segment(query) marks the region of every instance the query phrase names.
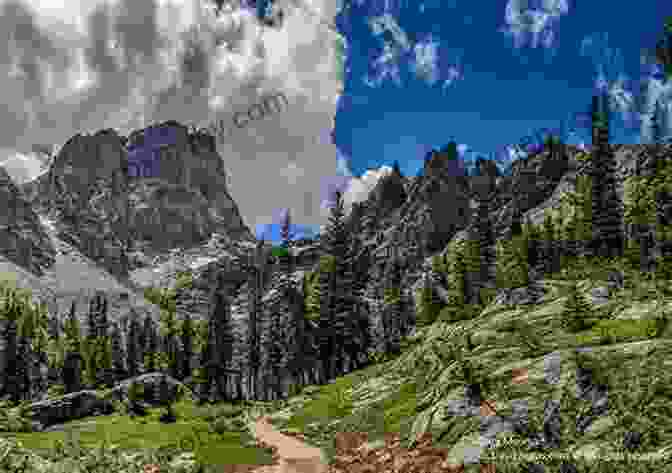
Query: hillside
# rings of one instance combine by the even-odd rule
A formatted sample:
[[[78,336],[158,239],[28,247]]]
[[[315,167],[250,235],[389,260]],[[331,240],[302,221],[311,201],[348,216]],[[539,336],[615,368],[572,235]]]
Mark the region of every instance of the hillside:
[[[332,218],[340,221],[320,236],[320,246],[308,241],[285,252],[251,239],[236,217],[236,205],[225,192],[213,193],[202,187],[194,167],[218,173],[204,137],[188,137],[157,155],[172,161],[147,179],[125,179],[123,139],[104,131],[93,137],[77,138],[61,150],[45,179],[19,189],[8,186],[9,194],[28,205],[26,231],[41,235],[34,241],[55,255],[40,274],[31,260],[2,263],[19,286],[33,290],[34,301],[47,302],[49,326],[47,351],[42,323],[3,305],[7,328],[0,336],[3,393],[22,401],[41,418],[17,436],[34,446],[55,436],[49,429],[80,425],[76,420],[106,413],[99,422],[115,432],[115,442],[131,446],[124,438],[138,426],[119,412],[123,405],[132,414],[135,401],[118,387],[142,376],[152,389],[144,393],[146,403],[165,403],[178,392],[190,392],[189,400],[180,399],[178,430],[200,422],[191,412],[194,402],[235,404],[236,415],[203,414],[219,433],[244,430],[241,421],[221,420],[260,408],[273,413],[278,426],[297,429],[326,450],[337,448],[334,467],[350,471],[344,464],[353,455],[332,444],[337,431],[369,432],[373,442],[396,433],[406,446],[423,434],[431,434],[436,447],[448,454],[446,466],[473,462],[480,440],[494,442],[497,433],[514,432],[516,449],[589,455],[600,444],[617,450],[627,436],[635,451],[667,455],[670,449],[668,380],[663,366],[669,361],[670,284],[663,233],[652,232],[660,242],[655,248],[638,247],[644,240],[625,217],[618,223],[628,242],[625,257],[613,260],[588,255],[580,224],[589,198],[590,156],[573,148],[545,150],[513,164],[510,175],[501,175],[493,163],[481,162],[474,176],[465,176],[456,155],[447,150],[430,155],[422,174],[411,181],[396,170],[380,180],[367,199],[345,216],[336,204]],[[614,146],[615,192],[622,210],[647,204],[646,189],[633,191],[630,186],[656,156],[664,165],[672,147]],[[653,210],[663,227],[672,220],[672,187],[665,187]],[[100,156],[114,149],[119,162],[98,168],[86,168],[88,153]],[[72,301],[84,330],[77,336],[64,324]],[[647,184],[671,186],[669,169],[661,167]],[[176,391],[170,396],[155,384],[168,374]],[[148,432],[147,449],[165,444],[158,432]],[[71,176],[77,168],[88,178],[89,189]],[[632,374],[646,392],[625,388]],[[498,464],[518,454],[493,451]],[[658,260],[656,272],[641,274],[639,268]],[[471,253],[475,242],[484,242],[482,254]],[[198,450],[200,462],[218,455]],[[589,355],[573,356],[578,347],[590,348]],[[106,398],[121,391],[120,406]],[[91,434],[86,445],[95,445],[101,437]],[[660,463],[642,471],[666,471]],[[554,365],[553,382],[547,379],[548,365]],[[208,449],[217,449],[217,439],[210,439]],[[571,281],[578,282],[577,293],[571,293]]]
[[[628,273],[625,286],[606,305],[591,304],[595,319],[623,322],[610,339],[594,329],[571,334],[561,326],[570,277],[559,274],[541,281],[545,292],[542,301],[533,305],[506,305],[493,303],[472,319],[450,323],[441,321],[420,329],[406,340],[407,348],[395,359],[339,379],[334,384],[323,387],[318,395],[290,398],[285,407],[272,415],[274,425],[290,432],[302,432],[302,438],[329,451],[339,472],[360,471],[361,462],[378,470],[413,471],[400,466],[398,448],[391,448],[389,435],[398,434],[406,448],[425,433],[431,434],[432,445],[446,453],[438,459],[453,465],[476,462],[495,463],[497,472],[521,471],[504,467],[509,463],[521,464],[521,454],[531,461],[544,453],[554,455],[550,472],[571,455],[588,459],[576,463],[585,466],[607,458],[623,472],[623,443],[628,431],[641,433],[641,445],[631,451],[637,465],[629,471],[672,471],[672,426],[670,366],[672,362],[671,324],[647,334],[646,326],[634,324],[672,314],[672,295],[663,296],[651,290],[651,284],[633,280],[635,273]],[[366,432],[373,452],[363,449],[336,452],[334,441],[337,432]],[[606,285],[605,268],[592,265],[593,274],[571,275],[577,277],[581,294],[591,301],[591,290]],[[467,385],[477,380],[483,387],[481,402]],[[464,366],[472,366],[473,372],[465,378]],[[413,461],[407,457],[401,464],[413,465]],[[447,468],[422,471],[451,471]]]

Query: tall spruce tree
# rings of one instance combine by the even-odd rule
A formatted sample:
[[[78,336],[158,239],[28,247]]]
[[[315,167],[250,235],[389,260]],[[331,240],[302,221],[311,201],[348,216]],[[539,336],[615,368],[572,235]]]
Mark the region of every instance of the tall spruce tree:
[[[118,322],[113,322],[110,337],[110,341],[112,360],[112,378],[115,383],[125,379],[127,374],[125,362],[125,350],[123,344],[123,335]]]
[[[179,369],[178,362],[178,348],[177,344],[178,326],[174,310],[169,310],[172,308],[167,308],[161,311],[161,328],[163,340],[163,347],[167,356],[168,366],[168,372],[172,378],[177,378]]]
[[[262,310],[263,274],[265,254],[264,250],[265,242],[263,238],[257,241],[251,263],[248,267],[248,311],[249,315],[248,330],[248,366],[249,370],[248,387],[248,393],[252,399],[256,399],[258,394],[258,381],[260,365],[259,340],[259,317]]]
[[[6,301],[3,310],[3,316],[7,321],[5,326],[3,335],[6,346],[5,357],[6,355],[6,368],[2,374],[4,378],[4,390],[3,395],[8,395],[11,401],[16,403],[20,401],[21,391],[19,380],[20,374],[20,360],[18,352],[17,321],[20,316],[20,309],[14,293],[8,291]]]
[[[289,315],[287,331],[287,342],[289,349],[289,374],[294,382],[298,383],[302,376],[302,372],[307,368],[305,364],[306,358],[304,350],[306,323],[299,291],[294,278],[294,273],[296,264],[293,249],[295,238],[291,228],[291,216],[289,208],[283,218],[280,229],[281,247],[285,250],[279,259],[281,277],[280,288],[289,309]]]
[[[158,339],[155,329],[153,320],[147,315],[144,320],[142,331],[146,342],[146,350],[144,350],[144,355],[143,360],[144,370],[146,373],[154,371],[157,369],[156,360],[156,356],[158,348]]]
[[[660,100],[657,100],[652,108],[650,120],[651,136],[651,140],[653,144],[659,147],[663,142],[665,136],[664,123],[665,119],[664,114],[664,110],[661,104]]]
[[[543,236],[543,247],[544,273],[549,276],[559,271],[559,257],[557,249],[557,243],[555,240],[555,235],[553,219],[550,209],[545,209],[544,214],[543,228],[542,232]]]
[[[227,394],[226,390],[227,382],[232,372],[232,367],[234,338],[230,307],[231,303],[229,295],[222,275],[221,274],[214,300],[214,306],[209,321],[211,328],[210,332],[211,342],[210,362],[214,370],[213,375],[215,378],[217,389],[217,395],[219,399],[227,399]]]
[[[579,291],[576,281],[572,281],[569,286],[569,292],[562,315],[562,324],[565,329],[571,333],[575,333],[586,329],[590,327],[590,322],[589,318],[591,312],[590,305],[583,295]]]
[[[350,307],[351,313],[350,318],[351,322],[352,338],[344,348],[348,357],[352,369],[356,369],[368,361],[368,349],[371,344],[370,329],[370,322],[364,306],[364,293],[369,276],[368,253],[362,251],[361,237],[362,223],[362,206],[353,204],[354,215],[350,214],[349,240],[344,264],[347,278],[346,283],[349,287]]]
[[[134,377],[138,375],[140,371],[139,368],[142,355],[140,347],[140,341],[139,339],[141,335],[142,327],[139,322],[136,314],[133,310],[129,318],[127,339],[126,346],[126,361],[128,368],[128,373],[129,377]]]
[[[401,334],[401,330],[400,323],[402,315],[401,292],[401,283],[402,277],[401,268],[396,249],[396,246],[386,268],[386,281],[384,307],[383,315],[385,351],[388,353],[398,354],[400,350]]]
[[[180,326],[180,339],[182,347],[182,353],[183,353],[180,379],[183,380],[191,376],[192,361],[194,354],[194,344],[195,328],[192,321],[191,316],[187,313]]]
[[[327,379],[331,379],[344,369],[349,352],[355,350],[349,347],[357,338],[358,324],[354,316],[355,299],[352,295],[353,276],[352,269],[348,263],[348,256],[350,243],[344,216],[345,216],[343,197],[341,191],[335,191],[328,224],[324,235],[321,241],[323,253],[330,261],[331,271],[322,273],[320,282],[322,299],[320,303],[320,312],[319,325],[322,354],[321,358],[326,368]]]
[[[613,150],[609,143],[610,124],[609,101],[608,96],[604,90],[600,90],[593,98],[592,107],[592,121],[593,147],[590,163],[592,190],[592,216],[593,238],[590,246],[593,254],[599,256],[610,257],[623,256],[623,237],[621,227],[622,218],[620,202],[616,192],[615,161]]]
[[[64,324],[64,334],[66,349],[63,372],[63,378],[66,393],[78,391],[81,389],[82,360],[81,350],[82,340],[79,321],[76,315],[76,308],[75,303],[73,300],[69,314]]]
[[[280,313],[270,314],[270,323],[264,324],[268,327],[265,339],[267,343],[266,354],[267,352],[267,363],[266,370],[269,374],[272,380],[269,389],[272,399],[280,399],[282,391],[282,381],[284,377],[286,367],[285,362],[287,354],[287,332]]]
[[[489,211],[494,195],[497,172],[496,165],[479,157],[476,162],[475,175],[471,177],[473,194],[477,203],[475,218],[475,227],[479,248],[480,263],[478,273],[475,278],[475,291],[471,295],[471,303],[479,304],[483,302],[481,289],[492,287],[494,280],[493,268],[496,260],[494,236]]]

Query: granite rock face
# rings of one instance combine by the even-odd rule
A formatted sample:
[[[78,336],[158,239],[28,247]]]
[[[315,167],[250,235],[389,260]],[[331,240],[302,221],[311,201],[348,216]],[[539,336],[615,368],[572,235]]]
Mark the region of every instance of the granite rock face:
[[[223,161],[216,151],[211,137],[200,134],[189,134],[187,128],[176,122],[166,122],[132,133],[128,139],[119,135],[113,130],[103,130],[91,136],[76,135],[65,144],[54,159],[49,171],[22,187],[37,211],[57,216],[62,237],[117,276],[124,276],[136,264],[142,264],[143,259],[129,256],[134,252],[148,254],[152,257],[176,247],[190,248],[204,243],[216,232],[235,240],[253,240],[252,234],[243,222],[236,205],[227,190],[227,179]],[[165,137],[164,142],[150,141],[150,137],[159,134]]]
[[[19,188],[14,183],[4,168],[0,168],[0,254],[19,266],[37,275],[41,275],[45,269],[53,265],[55,258],[55,250],[51,244],[48,237],[40,225],[39,218]]]

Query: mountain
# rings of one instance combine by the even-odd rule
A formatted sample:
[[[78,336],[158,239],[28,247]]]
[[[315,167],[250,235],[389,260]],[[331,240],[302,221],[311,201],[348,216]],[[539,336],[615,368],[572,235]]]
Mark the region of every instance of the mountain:
[[[189,273],[190,283],[173,289],[177,318],[212,319],[216,297],[227,299],[235,334],[231,364],[245,374],[255,296],[261,305],[257,315],[262,326],[275,317],[288,323],[304,316],[302,306],[282,302],[283,281],[280,260],[270,244],[259,245],[241,219],[236,205],[226,189],[225,158],[216,153],[211,135],[189,134],[183,125],[168,121],[122,137],[107,129],[90,136],[77,135],[68,141],[53,159],[47,173],[19,188],[5,174],[3,191],[9,208],[25,210],[3,227],[4,240],[19,226],[32,242],[31,252],[19,256],[5,248],[7,270],[22,274],[17,283],[43,294],[62,315],[72,301],[81,301],[84,307],[98,288],[110,298],[113,320],[127,320],[135,314],[145,314],[158,321],[158,307],[143,298],[147,287],[174,288],[180,273]],[[543,209],[557,206],[560,196],[575,189],[577,176],[586,175],[589,169],[580,149],[568,145],[563,152],[545,150],[511,164],[511,172],[504,176],[492,162],[478,161],[474,173],[467,173],[462,162],[447,148],[429,154],[419,177],[403,177],[397,169],[379,180],[366,200],[354,206],[345,222],[357,253],[353,256],[362,290],[360,309],[370,324],[374,347],[385,346],[386,314],[382,301],[389,275],[398,263],[402,290],[410,304],[402,312],[404,330],[408,330],[416,316],[413,301],[420,282],[427,278],[432,256],[445,253],[451,242],[478,239],[479,221],[491,222],[494,241],[509,239],[514,215],[519,214],[539,225],[543,220]],[[617,166],[616,192],[623,195],[623,182],[654,153],[669,153],[669,148],[613,145]],[[320,266],[321,242],[321,236],[291,248],[298,258],[293,277],[302,296],[307,297],[302,283],[305,275],[315,275]],[[432,283],[440,299],[448,301],[448,292],[439,278]]]
[[[45,268],[54,264],[55,251],[46,233],[40,224],[38,216],[29,202],[20,191],[4,168],[0,166],[0,207],[4,210],[0,216],[0,253],[15,264],[24,267],[29,271],[38,275],[42,274]]]
[[[604,422],[616,422],[619,415],[607,416],[599,374],[637,372],[623,369],[617,359],[611,368],[591,371],[572,358],[576,346],[614,344],[617,352],[624,345],[652,369],[640,376],[651,384],[669,350],[663,351],[669,332],[670,281],[658,276],[653,281],[633,270],[618,270],[611,262],[564,271],[542,271],[526,258],[524,285],[511,288],[496,287],[501,278],[483,282],[480,277],[491,274],[490,252],[479,254],[481,272],[465,268],[462,284],[471,289],[494,289],[493,298],[465,299],[461,306],[449,270],[441,261],[462,241],[479,241],[489,252],[497,243],[511,241],[517,217],[538,225],[544,221],[544,209],[558,209],[562,197],[577,189],[578,178],[591,175],[593,157],[576,148],[546,149],[513,163],[505,175],[491,162],[478,159],[469,174],[448,147],[428,155],[421,175],[408,179],[396,169],[379,180],[365,201],[356,204],[338,228],[351,239],[347,244],[328,232],[314,239],[297,242],[285,253],[251,237],[226,189],[223,165],[208,135],[189,136],[180,125],[170,121],[120,138],[112,129],[70,139],[56,155],[46,175],[19,187],[0,169],[3,205],[14,212],[2,222],[0,241],[7,242],[1,250],[0,267],[19,287],[30,288],[36,300],[46,301],[50,314],[62,317],[74,301],[79,321],[102,325],[99,309],[121,330],[122,346],[135,346],[136,363],[152,350],[173,347],[176,359],[188,353],[188,343],[166,335],[168,326],[148,339],[172,302],[177,319],[207,322],[208,340],[200,354],[192,353],[174,376],[204,399],[256,399],[266,401],[288,396],[299,386],[330,382],[322,350],[331,334],[350,329],[350,337],[334,338],[334,345],[351,348],[365,339],[366,352],[356,353],[334,373],[339,380],[319,391],[350,388],[332,395],[339,407],[327,416],[348,424],[346,430],[387,429],[408,436],[432,433],[450,453],[451,462],[460,463],[460,455],[476,443],[472,420],[482,421],[482,435],[492,441],[497,432],[513,431],[534,448],[557,448],[559,413],[548,400],[549,393],[530,382],[524,395],[530,412],[543,412],[543,420],[531,424],[517,411],[507,413],[508,394],[489,381],[511,372],[519,389],[521,366],[534,379],[557,357],[564,357],[560,373],[564,409],[570,409],[567,394],[574,371],[584,399],[598,404],[561,421],[577,426],[570,439],[577,448],[596,432],[605,432]],[[669,163],[672,145],[610,145],[615,161],[615,195],[622,200],[626,178],[652,170],[654,159]],[[611,323],[618,319],[653,319],[659,341],[603,338],[598,331],[569,336],[566,317],[584,310],[587,321]],[[333,425],[311,415],[291,419],[294,426],[308,420],[319,427],[302,426],[318,443],[334,439]],[[551,261],[571,246],[554,237],[540,252],[528,248],[527,257]],[[672,195],[662,192],[656,203],[659,224],[672,223]],[[340,266],[323,255],[328,245],[338,246],[352,265]],[[26,357],[33,380],[47,371],[43,357]],[[1,331],[0,366],[7,366],[11,331]],[[149,286],[174,289],[164,302],[153,299]],[[438,306],[437,321],[424,328],[426,307]],[[150,321],[139,330],[144,343],[131,336],[131,321]],[[123,360],[116,365],[118,382],[130,377]],[[0,369],[0,388],[10,385],[10,375]],[[335,300],[333,314],[314,306]],[[630,392],[615,382],[608,394]],[[636,237],[631,225],[621,224],[626,237]],[[624,432],[607,427],[614,442]],[[669,451],[669,441],[651,450]],[[347,411],[347,395],[358,412]],[[294,268],[288,262],[287,253],[295,255]],[[352,365],[366,369],[349,375]],[[93,303],[102,292],[105,304]],[[508,266],[503,279],[513,279]],[[393,358],[387,365],[374,360]],[[467,358],[457,356],[461,345]]]
[[[236,241],[253,241],[252,233],[244,224],[235,203],[228,192],[223,161],[216,151],[213,137],[200,134],[189,134],[187,128],[175,122],[167,122],[133,132],[128,138],[120,136],[113,130],[103,130],[91,136],[76,135],[63,145],[47,172],[22,188],[37,212],[54,216],[61,236],[117,276],[126,277],[136,269],[147,266],[154,258],[166,257],[173,248],[193,248],[206,243],[215,234]],[[157,137],[167,137],[161,142]]]
[[[248,251],[244,248],[254,243],[254,236],[244,224],[237,207],[227,190],[223,159],[215,152],[213,137],[187,133],[187,128],[176,122],[166,122],[133,132],[129,137],[120,136],[113,130],[103,130],[93,135],[75,135],[49,161],[49,170],[32,181],[21,185],[15,184],[4,169],[0,168],[0,206],[8,210],[2,216],[0,231],[0,256],[7,278],[15,280],[19,286],[31,289],[60,314],[66,313],[73,301],[84,311],[97,289],[103,290],[109,299],[111,320],[126,317],[132,312],[140,316],[149,315],[158,321],[158,308],[144,299],[141,289],[170,281],[176,272]],[[145,176],[138,177],[135,169],[145,165]],[[157,142],[156,135],[169,137],[163,142]]]

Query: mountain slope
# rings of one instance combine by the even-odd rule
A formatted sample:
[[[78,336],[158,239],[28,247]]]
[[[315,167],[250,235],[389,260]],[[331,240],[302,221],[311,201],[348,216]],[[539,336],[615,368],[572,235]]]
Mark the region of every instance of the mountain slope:
[[[609,457],[618,463],[627,431],[638,431],[647,437],[637,454],[650,453],[653,460],[668,458],[672,449],[672,419],[669,391],[672,381],[668,367],[672,365],[672,323],[651,337],[641,323],[654,320],[662,313],[672,314],[672,297],[645,293],[650,284],[632,279],[635,273],[628,273],[625,289],[617,291],[606,306],[592,305],[594,318],[621,322],[623,328],[609,339],[592,329],[572,335],[562,328],[563,309],[567,299],[567,279],[548,278],[542,282],[546,294],[538,304],[513,306],[493,303],[474,319],[451,323],[439,322],[421,329],[407,339],[405,352],[393,360],[347,375],[313,393],[288,400],[284,408],[271,415],[275,426],[301,432],[310,443],[330,451],[333,460],[335,432],[367,432],[370,443],[398,433],[407,445],[429,432],[434,446],[445,450],[441,461],[454,465],[476,462],[496,463],[498,472],[518,471],[522,454],[533,455],[533,445],[559,458],[584,457],[588,463]],[[337,459],[335,472],[348,471],[358,462],[397,472],[386,449],[379,447],[379,456],[352,451]],[[586,279],[579,279],[580,292],[591,301],[594,288],[604,285],[603,268],[591,266],[595,273]],[[481,381],[484,402],[472,404],[469,383]],[[669,471],[660,463],[639,471]],[[472,366],[471,376],[465,377],[464,366]],[[595,456],[601,446],[611,453]],[[561,438],[561,446],[552,446],[555,437]],[[608,394],[610,410],[602,408]],[[646,398],[646,409],[635,407]],[[559,411],[552,410],[553,402],[558,402]]]

